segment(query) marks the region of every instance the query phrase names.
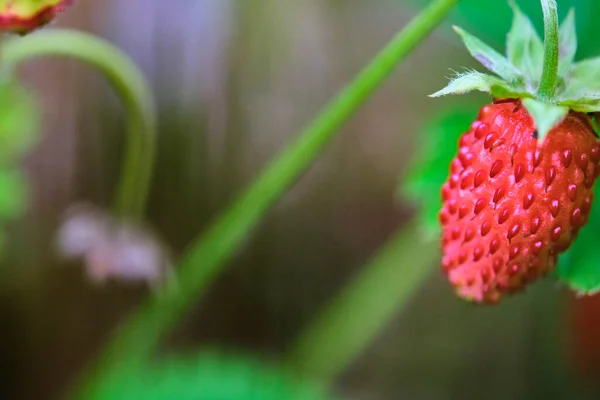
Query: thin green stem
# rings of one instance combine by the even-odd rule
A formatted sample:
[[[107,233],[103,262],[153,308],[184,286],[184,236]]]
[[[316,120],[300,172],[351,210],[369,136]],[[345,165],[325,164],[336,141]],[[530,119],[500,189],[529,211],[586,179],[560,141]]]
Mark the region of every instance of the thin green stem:
[[[430,273],[438,255],[437,244],[418,239],[418,224],[413,222],[394,233],[372,259],[344,289],[318,314],[314,320],[292,345],[287,356],[288,363],[296,373],[312,378],[329,382],[350,365],[353,361],[377,335],[383,327],[402,307]]]
[[[272,160],[254,182],[228,210],[210,226],[206,232],[195,240],[178,265],[176,279],[177,287],[163,292],[160,296],[150,298],[117,332],[93,370],[87,375],[80,392],[81,398],[89,398],[97,386],[104,384],[118,373],[117,366],[126,365],[129,369],[144,362],[165,332],[179,320],[185,311],[195,304],[219,271],[225,268],[226,263],[266,212],[297,180],[304,173],[341,126],[398,65],[442,20],[458,0],[436,0],[428,7],[388,44],[360,74],[300,133],[299,137]]]
[[[66,56],[76,59],[94,67],[105,75],[123,101],[127,111],[127,132],[125,157],[115,199],[115,208],[120,215],[130,218],[142,218],[151,180],[155,150],[156,122],[156,115],[152,92],[142,73],[127,55],[108,42],[90,34],[71,30],[56,29],[43,31],[35,34],[8,40],[3,43],[0,58],[4,76],[12,77],[21,63],[30,59],[42,56]]]
[[[559,51],[559,29],[557,7],[555,0],[541,0],[544,18],[544,54],[543,69],[540,84],[538,91],[538,97],[543,100],[551,102],[554,98],[555,90],[557,85],[558,79]]]

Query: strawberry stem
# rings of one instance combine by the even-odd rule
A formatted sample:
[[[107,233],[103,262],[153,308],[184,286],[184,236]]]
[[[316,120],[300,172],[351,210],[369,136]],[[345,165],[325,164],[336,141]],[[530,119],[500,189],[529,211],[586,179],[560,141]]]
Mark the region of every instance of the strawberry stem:
[[[555,89],[557,85],[558,75],[559,51],[559,31],[557,7],[555,0],[541,0],[544,19],[544,52],[543,69],[540,84],[537,95],[540,100],[547,101],[552,101],[554,97]]]
[[[436,243],[416,237],[415,232],[422,228],[417,221],[412,221],[392,235],[354,279],[350,281],[314,319],[292,344],[287,355],[287,362],[297,374],[330,382],[340,375],[373,340],[391,318],[398,313],[432,271],[439,254]]]
[[[38,34],[14,38],[4,42],[0,56],[2,60],[1,73],[12,78],[20,64],[33,58],[44,56],[62,56],[72,58],[93,67],[107,78],[122,100],[127,110],[127,127],[124,159],[115,198],[115,210],[119,216],[142,220],[144,214],[152,177],[156,143],[156,113],[152,91],[142,72],[126,54],[108,42],[90,34],[68,29],[51,29]]]
[[[90,366],[89,375],[84,376],[82,382],[68,398],[92,398],[101,385],[109,385],[124,371],[145,362],[168,329],[177,323],[184,313],[201,299],[218,273],[224,270],[235,253],[268,210],[287,192],[306,171],[342,126],[397,67],[443,20],[459,0],[435,0],[398,33],[356,78],[331,101],[300,134],[298,138],[282,150],[238,199],[201,234],[196,238],[182,257],[176,270],[176,287],[168,287],[158,296],[149,297],[123,326],[119,328],[98,361]],[[403,269],[408,275],[406,285],[419,278],[420,270]],[[336,367],[346,366],[350,360],[349,356],[346,360],[336,360]],[[384,274],[379,277],[384,284],[390,279]],[[431,253],[427,250],[423,250],[423,257]],[[355,353],[361,347],[353,345]],[[381,318],[387,318],[387,313],[382,313]],[[364,314],[369,316],[369,310],[365,309]],[[371,335],[366,335],[364,339],[371,339]],[[353,331],[344,331],[349,336]]]

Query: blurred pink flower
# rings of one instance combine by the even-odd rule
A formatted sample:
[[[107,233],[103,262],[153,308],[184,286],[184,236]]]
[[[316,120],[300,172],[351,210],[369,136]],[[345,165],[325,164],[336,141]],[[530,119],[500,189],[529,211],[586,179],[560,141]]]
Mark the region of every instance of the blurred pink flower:
[[[57,233],[57,246],[60,253],[65,257],[71,259],[83,260],[88,276],[92,281],[101,284],[112,278],[124,282],[137,282],[144,281],[154,287],[161,282],[170,268],[169,258],[166,253],[165,248],[159,241],[148,229],[127,221],[117,220],[100,210],[88,205],[78,205],[68,211]]]

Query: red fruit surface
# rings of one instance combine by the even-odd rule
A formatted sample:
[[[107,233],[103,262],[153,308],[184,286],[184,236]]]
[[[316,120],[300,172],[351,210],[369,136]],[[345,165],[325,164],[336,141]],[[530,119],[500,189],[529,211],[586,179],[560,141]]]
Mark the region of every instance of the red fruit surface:
[[[555,266],[558,254],[568,248],[578,231],[587,221],[593,198],[593,185],[600,171],[600,146],[587,115],[571,111],[563,121],[549,132],[543,143],[539,147],[533,120],[518,100],[504,100],[483,107],[470,129],[460,137],[458,156],[451,162],[449,179],[442,187],[443,207],[439,215],[443,230],[442,243],[443,253],[442,268],[460,296],[473,301],[490,303],[497,302],[503,294],[518,291],[526,284],[552,270]]]

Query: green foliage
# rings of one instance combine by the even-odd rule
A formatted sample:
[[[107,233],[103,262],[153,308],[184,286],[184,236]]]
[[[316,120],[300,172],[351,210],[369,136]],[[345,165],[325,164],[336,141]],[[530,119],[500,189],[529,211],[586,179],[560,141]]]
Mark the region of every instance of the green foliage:
[[[252,358],[239,355],[226,355],[213,351],[205,351],[198,354],[173,356],[134,372],[119,375],[109,384],[105,385],[90,399],[97,400],[126,400],[133,399],[156,400],[324,400],[330,398],[320,385],[300,383],[294,380],[291,375],[273,366],[268,366]]]
[[[25,211],[27,203],[27,180],[19,171],[13,170],[0,170],[0,221],[12,220],[21,216]]]
[[[555,277],[575,291],[582,294],[590,294],[600,291],[600,252],[596,246],[597,242],[597,232],[600,225],[600,207],[597,203],[600,198],[600,185],[596,184],[594,191],[596,202],[593,206],[590,215],[587,225],[581,229],[576,240],[573,243],[570,249],[559,257],[559,262],[554,272]]]
[[[422,141],[411,164],[407,169],[408,173],[403,179],[399,188],[399,194],[419,204],[419,218],[424,232],[428,235],[437,235],[439,231],[438,213],[442,206],[441,195],[441,187],[448,177],[450,164],[458,150],[458,140],[461,134],[467,130],[477,114],[476,110],[465,108],[450,108],[431,118],[429,122],[416,134]]]
[[[18,165],[22,159],[31,149],[37,141],[40,126],[38,110],[35,106],[33,99],[22,87],[12,83],[0,83],[0,255],[2,254],[6,240],[5,233],[2,228],[6,223],[14,220],[22,216],[26,210],[28,193],[26,179],[18,169]]]
[[[540,142],[544,140],[551,128],[560,122],[569,113],[569,108],[565,106],[558,106],[538,101],[531,98],[523,99],[523,104],[536,123]]]
[[[0,166],[12,165],[16,162],[20,161],[23,156],[27,154],[36,143],[39,137],[40,127],[40,119],[32,97],[21,87],[15,84],[6,84],[0,84]]]

